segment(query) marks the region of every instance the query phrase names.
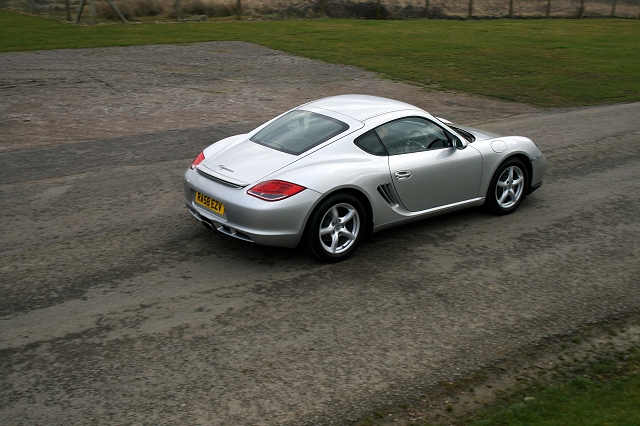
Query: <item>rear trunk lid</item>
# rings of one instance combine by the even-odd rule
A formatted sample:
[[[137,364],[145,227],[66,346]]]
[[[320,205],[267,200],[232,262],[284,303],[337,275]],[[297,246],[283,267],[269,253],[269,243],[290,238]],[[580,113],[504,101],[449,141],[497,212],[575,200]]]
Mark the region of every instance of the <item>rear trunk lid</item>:
[[[295,161],[299,157],[260,145],[245,138],[245,140],[233,145],[233,149],[228,149],[216,154],[210,158],[205,159],[198,167],[204,171],[222,179],[228,178],[229,181],[241,186],[245,186],[254,181]]]

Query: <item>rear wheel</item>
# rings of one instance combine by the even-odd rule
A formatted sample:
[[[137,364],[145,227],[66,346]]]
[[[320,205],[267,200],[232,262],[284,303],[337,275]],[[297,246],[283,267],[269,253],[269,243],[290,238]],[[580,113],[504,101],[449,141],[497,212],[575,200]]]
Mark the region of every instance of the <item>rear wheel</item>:
[[[314,211],[310,217],[306,234],[307,244],[314,255],[325,262],[338,262],[346,259],[352,255],[357,249],[364,237],[367,220],[363,206],[357,198],[348,194],[335,194],[322,201]]]
[[[493,214],[504,215],[511,213],[517,209],[524,199],[526,195],[526,190],[528,183],[528,177],[527,170],[522,161],[516,158],[512,158],[501,164],[494,175],[490,184],[486,199],[486,205]]]

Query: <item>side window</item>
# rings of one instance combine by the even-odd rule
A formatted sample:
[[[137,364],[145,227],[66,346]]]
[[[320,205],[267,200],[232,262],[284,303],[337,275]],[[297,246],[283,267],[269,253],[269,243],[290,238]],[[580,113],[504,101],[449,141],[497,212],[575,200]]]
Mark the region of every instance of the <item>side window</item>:
[[[362,135],[355,139],[354,143],[359,147],[368,153],[379,156],[385,156],[388,154],[374,131],[372,130]]]
[[[390,155],[395,155],[414,152],[445,148],[453,146],[450,138],[445,130],[437,125],[423,118],[417,117],[409,117],[387,123],[374,129]]]

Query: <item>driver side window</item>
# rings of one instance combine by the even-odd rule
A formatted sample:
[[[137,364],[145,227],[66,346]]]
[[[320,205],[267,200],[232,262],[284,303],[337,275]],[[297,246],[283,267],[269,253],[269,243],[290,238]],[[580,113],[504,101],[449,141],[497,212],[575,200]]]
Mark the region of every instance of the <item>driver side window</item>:
[[[402,119],[383,124],[375,129],[378,136],[383,143],[390,155],[395,155],[407,153],[451,147],[453,146],[451,140],[444,129],[429,121],[423,118],[417,117],[408,117]]]

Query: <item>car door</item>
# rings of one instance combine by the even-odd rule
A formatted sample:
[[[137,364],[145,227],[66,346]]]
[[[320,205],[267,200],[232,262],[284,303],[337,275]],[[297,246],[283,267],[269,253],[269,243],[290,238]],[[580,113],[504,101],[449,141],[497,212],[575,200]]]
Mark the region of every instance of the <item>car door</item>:
[[[482,158],[480,153],[471,146],[461,149],[456,147],[456,136],[434,123],[422,117],[408,117],[388,123],[376,128],[376,132],[382,141],[389,154],[389,167],[392,180],[403,205],[410,211],[421,211],[472,199],[477,197],[482,168]]]

